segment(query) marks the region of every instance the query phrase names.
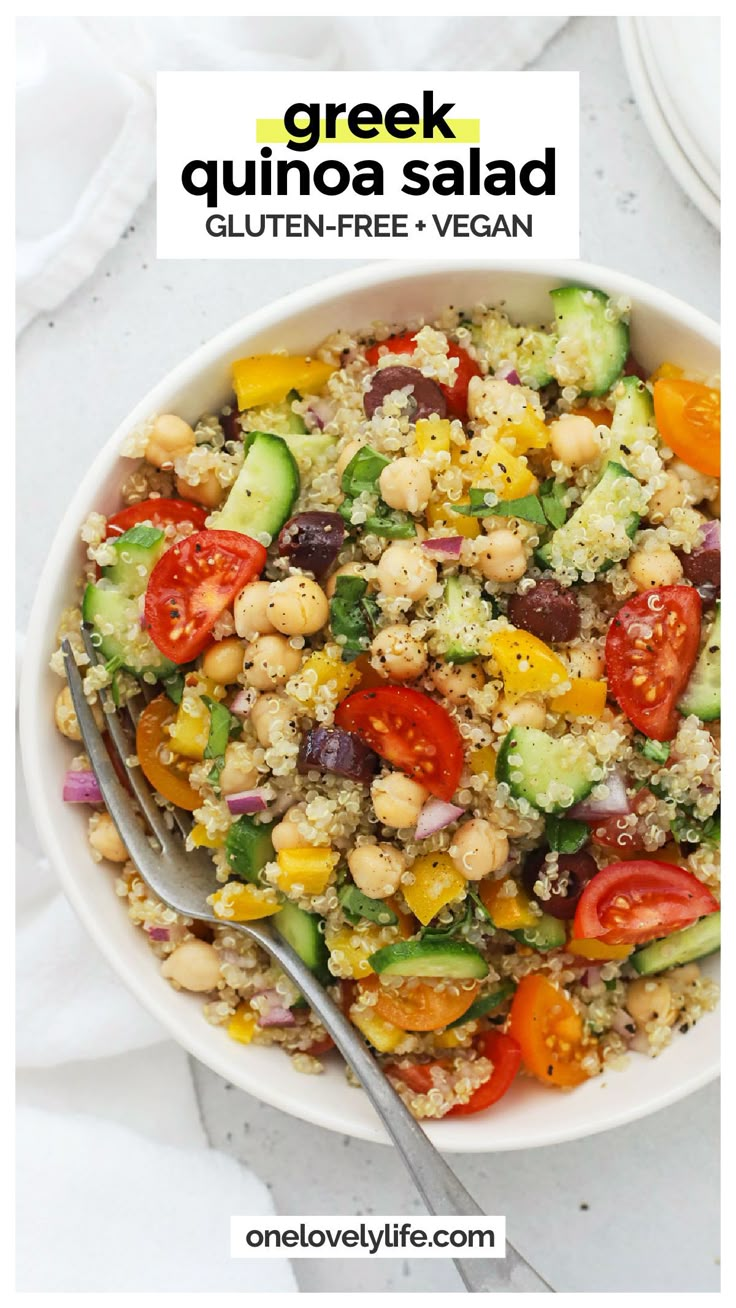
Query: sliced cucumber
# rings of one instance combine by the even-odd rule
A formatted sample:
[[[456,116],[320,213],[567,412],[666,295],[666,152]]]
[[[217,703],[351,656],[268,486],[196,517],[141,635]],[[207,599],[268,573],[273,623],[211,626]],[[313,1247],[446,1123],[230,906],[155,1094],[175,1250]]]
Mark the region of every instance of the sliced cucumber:
[[[716,613],[703,647],[684,693],[678,704],[678,711],[685,716],[693,714],[705,722],[719,719],[721,714],[720,660],[721,644],[721,624],[720,601],[716,605]]]
[[[721,912],[714,912],[690,926],[652,943],[637,951],[630,958],[631,964],[640,975],[648,975],[666,971],[717,951],[721,944]]]
[[[489,622],[494,617],[492,605],[484,597],[479,585],[468,576],[452,575],[445,583],[443,602],[436,616],[436,629],[440,645],[438,651],[448,663],[465,663],[475,658],[481,653]]]
[[[506,782],[513,798],[526,800],[537,809],[546,813],[561,812],[584,799],[595,785],[594,771],[597,765],[582,738],[569,735],[555,738],[538,729],[529,727],[513,727],[505,737],[497,757],[496,766],[496,781]],[[557,788],[564,785],[564,795],[560,796]]]
[[[335,446],[338,438],[317,429],[309,431],[301,415],[295,412],[292,407],[292,402],[300,398],[297,391],[292,391],[282,404],[248,411],[248,420],[257,428],[283,437],[297,462],[301,474],[305,474],[323,461],[327,452]]]
[[[495,1011],[513,995],[517,987],[515,982],[509,979],[500,983],[492,992],[475,1000],[461,1017],[449,1024],[448,1029],[463,1025],[471,1020],[475,1020]]]
[[[552,361],[558,342],[558,336],[532,329],[525,333],[516,350],[516,371],[522,384],[539,390],[553,380]]]
[[[116,562],[103,568],[103,575],[125,595],[132,597],[136,597],[145,591],[151,571],[163,552],[165,541],[165,533],[161,529],[145,525],[136,525],[117,538],[109,541],[117,556]]]
[[[390,906],[381,900],[373,899],[361,892],[354,883],[345,883],[338,892],[338,899],[345,915],[351,923],[356,924],[362,919],[366,919],[380,925],[395,925],[398,921],[398,916]]]
[[[321,928],[321,918],[300,908],[295,904],[286,901],[279,912],[271,919],[276,929],[323,984],[328,984],[334,980],[329,971],[328,964],[329,953]]]
[[[624,462],[634,442],[639,439],[650,428],[654,428],[654,408],[652,394],[641,380],[634,376],[622,377],[615,390],[615,406],[611,427],[611,435],[608,454],[609,460]]]
[[[242,815],[229,827],[225,841],[225,850],[228,863],[234,875],[239,879],[251,882],[257,882],[262,868],[276,856],[271,838],[273,823],[256,823],[246,815]]]
[[[256,539],[266,534],[273,539],[290,515],[300,487],[299,470],[294,456],[283,436],[255,431],[246,438],[246,450],[243,465],[222,509],[214,515],[210,525],[215,529],[239,531]]]
[[[384,947],[371,955],[368,960],[375,972],[388,976],[451,978],[484,978],[488,972],[488,966],[479,951],[468,943],[463,941],[430,937],[420,941],[404,941]]]
[[[608,462],[597,484],[567,521],[555,531],[549,541],[536,551],[537,561],[544,567],[564,575],[574,573],[578,575],[602,573],[614,563],[627,557],[642,514],[646,509],[646,494],[638,480],[618,462]]]
[[[549,914],[543,914],[534,925],[512,933],[517,940],[540,952],[544,952],[564,947],[567,939],[566,931],[563,922]]]
[[[177,666],[162,655],[146,632],[141,629],[138,600],[125,595],[120,589],[104,580],[97,584],[88,584],[82,602],[83,621],[93,627],[99,639],[97,650],[107,660],[116,660],[119,666],[137,675],[152,675],[159,680],[175,672]]]
[[[629,350],[629,330],[627,324],[611,312],[609,297],[601,290],[575,286],[567,286],[551,291],[558,333],[560,337],[553,366],[557,364],[555,374],[562,384],[574,384],[585,394],[594,396],[606,394],[622,372]],[[564,374],[560,376],[560,362],[564,367]]]

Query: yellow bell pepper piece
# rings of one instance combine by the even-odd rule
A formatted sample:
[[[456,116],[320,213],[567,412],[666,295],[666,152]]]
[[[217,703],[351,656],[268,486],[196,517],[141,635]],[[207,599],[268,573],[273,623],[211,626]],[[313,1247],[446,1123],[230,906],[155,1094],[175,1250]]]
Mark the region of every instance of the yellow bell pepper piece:
[[[565,951],[588,960],[595,961],[621,960],[627,958],[633,950],[633,945],[627,944],[609,944],[596,939],[571,939],[565,947]]]
[[[335,963],[342,977],[347,966],[351,978],[356,980],[375,974],[368,961],[369,957],[387,942],[386,936],[378,928],[359,932],[351,925],[344,925],[336,929],[327,925],[325,932],[325,941],[330,954],[335,956]],[[396,939],[402,938],[397,932]]]
[[[683,369],[677,365],[669,362],[663,362],[652,374],[649,380],[653,382],[662,379],[677,379],[683,377]]]
[[[596,718],[600,717],[606,705],[607,689],[607,681],[592,678],[583,677],[573,679],[570,690],[550,700],[550,708],[555,712],[566,714],[572,717],[588,716]]]
[[[433,1043],[441,1048],[450,1049],[468,1046],[477,1028],[477,1023],[472,1019],[467,1024],[452,1028],[434,1036]]]
[[[459,898],[466,885],[465,878],[457,871],[448,853],[438,852],[420,856],[411,867],[413,882],[402,887],[406,902],[411,911],[423,925],[427,925],[445,905]]]
[[[350,1010],[350,1018],[352,1022],[376,1050],[382,1053],[392,1053],[406,1036],[405,1032],[380,1016],[373,1008],[362,1008],[358,1005],[354,1005]]]
[[[248,1005],[242,1004],[238,1008],[227,1024],[227,1034],[233,1039],[244,1044],[248,1044],[252,1042],[257,1026],[257,1018]]]
[[[250,884],[232,881],[209,897],[208,902],[212,905],[215,915],[223,920],[240,921],[250,921],[273,915],[280,911],[281,906],[271,890],[264,890]]]
[[[514,444],[513,452],[518,455],[522,455],[530,449],[544,449],[549,443],[549,429],[542,418],[531,405],[527,405],[523,417],[518,421],[504,426],[501,433],[504,438],[513,437]]]
[[[201,823],[196,823],[191,830],[189,838],[192,844],[198,848],[204,848],[215,849],[223,847],[225,843],[225,834],[218,832],[215,836],[211,836],[207,831],[206,827]]]
[[[538,488],[538,480],[530,470],[524,457],[516,455],[497,441],[493,441],[481,468],[482,477],[490,479],[491,488],[501,501],[519,498],[534,493]]]
[[[320,392],[335,369],[331,365],[309,357],[267,354],[246,357],[235,361],[232,366],[233,382],[239,409],[244,410],[259,405],[281,403],[293,388],[302,394]]]
[[[546,693],[568,680],[568,671],[560,658],[539,638],[523,630],[511,627],[493,633],[490,640],[492,654],[501,671],[506,695],[514,699],[533,693]]]
[[[532,909],[530,901],[524,890],[509,877],[499,881],[483,881],[480,885],[479,892],[482,903],[490,915],[493,925],[498,929],[510,931],[519,930],[536,925],[539,919]],[[514,886],[514,893],[510,895],[505,888],[510,884]]]
[[[469,754],[468,761],[471,772],[475,775],[483,774],[487,774],[492,777],[495,776],[496,752],[492,746],[488,745],[473,751]]]
[[[316,682],[314,682],[313,692],[307,700],[300,700],[307,708],[313,707],[316,702],[316,693],[320,687],[332,681],[336,683],[338,700],[342,699],[355,687],[360,683],[361,677],[360,671],[353,662],[347,663],[338,658],[334,658],[323,650],[318,650],[311,654],[303,663],[300,670],[301,681],[312,682],[311,674],[316,673]]]
[[[175,720],[170,730],[171,748],[178,754],[193,760],[202,760],[208,742],[210,726],[210,711],[198,695],[185,692],[178,707]]]
[[[415,433],[417,446],[420,453],[435,452],[450,452],[451,446],[450,436],[451,424],[448,419],[441,419],[436,414],[430,417],[418,420],[415,426]]]
[[[481,527],[478,518],[456,513],[450,504],[432,502],[427,506],[426,517],[429,526],[440,526],[447,529],[447,535],[459,535],[472,540],[481,534]],[[469,497],[457,502],[463,504],[469,503]]]
[[[304,847],[280,850],[277,856],[279,871],[277,878],[277,884],[284,893],[291,894],[296,887],[301,887],[301,893],[308,895],[318,895],[324,892],[334,869],[339,860],[339,853],[327,848]]]

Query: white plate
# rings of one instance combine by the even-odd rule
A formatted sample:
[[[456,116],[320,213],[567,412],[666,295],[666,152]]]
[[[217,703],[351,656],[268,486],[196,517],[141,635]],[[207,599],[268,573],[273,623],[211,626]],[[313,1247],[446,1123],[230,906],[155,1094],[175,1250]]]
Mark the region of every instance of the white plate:
[[[132,991],[180,1044],[234,1085],[295,1116],[347,1135],[384,1142],[381,1126],[362,1092],[348,1086],[340,1060],[331,1058],[324,1076],[299,1075],[279,1049],[239,1045],[204,1020],[199,999],[173,990],[163,978],[143,933],[132,926],[124,905],[114,892],[112,871],[92,861],[86,837],[87,817],[80,807],[62,803],[61,780],[70,760],[69,745],[53,727],[53,705],[61,683],[48,669],[60,612],[72,599],[83,556],[78,529],[90,511],[115,508],[123,471],[117,451],[129,428],[156,412],[176,412],[190,420],[221,407],[230,397],[230,362],[242,354],[275,350],[308,351],[336,328],[356,329],[381,319],[400,324],[419,313],[432,320],[447,304],[504,303],[522,321],[550,318],[549,290],[563,282],[586,283],[632,299],[632,351],[651,370],[664,359],[710,375],[718,369],[718,328],[709,318],[651,286],[607,269],[579,263],[408,265],[397,263],[364,266],[302,290],[239,321],[191,355],[139,402],[103,446],[65,511],[38,587],[26,641],[21,691],[20,730],[29,795],[38,831],[73,906],[107,959]],[[719,1020],[710,1013],[686,1036],[675,1036],[671,1047],[657,1060],[634,1054],[626,1072],[609,1072],[568,1094],[548,1090],[527,1079],[519,1081],[491,1113],[428,1125],[429,1136],[445,1151],[477,1153],[548,1145],[612,1128],[673,1103],[714,1079],[719,1067]],[[717,972],[718,959],[711,959],[707,970]]]
[[[720,229],[718,115],[714,118],[713,101],[718,104],[719,69],[717,59],[713,59],[712,30],[703,28],[693,62],[699,71],[696,77],[691,68],[689,80],[682,71],[688,65],[682,48],[688,36],[685,28],[675,26],[676,20],[644,20],[627,17],[618,19],[623,57],[641,114],[663,159],[685,192],[712,224]],[[685,20],[680,23],[693,22],[692,40],[700,24],[718,20]]]

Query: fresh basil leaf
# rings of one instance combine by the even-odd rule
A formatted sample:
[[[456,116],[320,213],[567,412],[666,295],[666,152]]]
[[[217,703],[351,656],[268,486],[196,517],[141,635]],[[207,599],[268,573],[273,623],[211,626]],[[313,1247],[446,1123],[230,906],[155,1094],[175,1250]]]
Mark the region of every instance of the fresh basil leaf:
[[[202,696],[202,701],[210,711],[210,723],[208,741],[204,751],[204,759],[215,759],[224,756],[229,739],[242,734],[242,723],[226,706],[206,696]]]
[[[110,688],[112,700],[116,708],[120,708],[120,693],[117,675],[117,672],[113,672]]]
[[[398,921],[398,917],[395,911],[387,904],[380,900],[370,898],[358,889],[356,885],[347,882],[338,890],[338,898],[345,915],[352,924],[356,924],[362,920],[368,920],[380,925],[395,925]]]
[[[553,478],[549,478],[540,486],[539,497],[547,522],[554,528],[559,528],[566,522],[568,509],[565,503],[566,489],[564,483],[559,483]]]
[[[486,503],[485,498],[489,493],[489,489],[479,488],[471,488],[469,494],[469,503],[465,505],[450,505],[453,511],[462,515],[476,517],[495,516],[520,518],[546,527],[547,521],[540,499],[535,495],[530,495],[511,500],[499,501],[491,506]]]
[[[379,611],[375,600],[367,595],[367,582],[358,576],[343,576],[336,578],[335,592],[330,602],[330,622],[333,634],[339,641],[343,661],[350,661],[362,654],[369,648],[378,619]]]
[[[472,1003],[463,1015],[448,1025],[448,1029],[460,1026],[472,1020],[476,1020],[489,1014],[502,1005],[515,991],[518,984],[514,981],[510,979],[500,982],[497,988],[489,994],[480,997]]]
[[[379,478],[383,468],[387,466],[390,460],[368,445],[364,445],[357,451],[344,470],[341,481],[341,489],[346,496],[353,498],[364,492],[377,492]]]
[[[589,838],[589,826],[584,822],[573,819],[551,815],[546,818],[546,840],[551,850],[565,854],[574,854],[584,847]]]
[[[180,672],[176,672],[162,681],[163,688],[169,699],[176,705],[180,704],[183,696],[184,684],[184,674]]]
[[[374,513],[368,516],[363,526],[363,530],[388,539],[410,539],[416,536],[416,527],[414,521],[407,515],[401,511],[391,509],[380,499]]]

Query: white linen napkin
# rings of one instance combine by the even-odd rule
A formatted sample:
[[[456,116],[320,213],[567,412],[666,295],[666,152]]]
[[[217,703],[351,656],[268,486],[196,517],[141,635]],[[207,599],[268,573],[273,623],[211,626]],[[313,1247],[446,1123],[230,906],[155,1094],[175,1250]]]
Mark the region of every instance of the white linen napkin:
[[[21,331],[39,312],[53,309],[81,284],[120,237],[153,182],[155,169],[155,70],[264,69],[519,69],[531,62],[568,19],[562,17],[440,18],[417,16],[389,18],[168,18],[20,17],[17,22],[18,57],[17,122],[17,331]]]

